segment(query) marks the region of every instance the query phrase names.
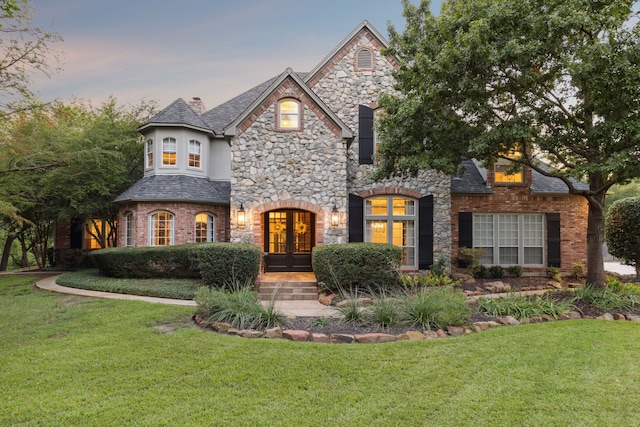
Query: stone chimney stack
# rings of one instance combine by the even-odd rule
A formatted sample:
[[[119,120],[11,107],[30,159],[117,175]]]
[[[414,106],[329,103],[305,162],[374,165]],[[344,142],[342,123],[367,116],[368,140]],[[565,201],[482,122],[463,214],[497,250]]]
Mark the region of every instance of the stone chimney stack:
[[[198,97],[193,97],[191,101],[188,102],[188,104],[192,109],[195,112],[199,115],[204,113],[206,110],[203,101]]]

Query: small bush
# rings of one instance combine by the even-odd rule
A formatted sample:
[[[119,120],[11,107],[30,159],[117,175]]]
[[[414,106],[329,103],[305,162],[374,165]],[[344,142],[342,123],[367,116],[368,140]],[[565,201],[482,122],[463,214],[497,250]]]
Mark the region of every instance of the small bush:
[[[489,267],[489,275],[494,278],[500,278],[504,277],[505,272],[503,267],[498,265],[494,265]]]
[[[521,277],[523,272],[523,267],[519,265],[511,265],[513,266],[509,266],[507,272],[512,276],[517,277]]]
[[[390,245],[367,243],[349,243],[318,246],[314,248],[312,254],[313,270],[319,282],[324,284],[326,289],[334,293],[339,293],[341,289],[350,289],[356,286],[374,291],[392,288],[397,286],[399,278],[398,272],[403,254],[401,248]]]
[[[430,271],[425,274],[400,274],[400,284],[406,288],[428,287],[445,286],[459,286],[461,282],[456,281],[446,274],[437,274]]]
[[[399,301],[395,298],[386,296],[380,298],[375,300],[373,305],[372,305],[365,310],[365,318],[367,322],[379,325],[383,327],[395,326],[401,322],[402,318]]]
[[[586,277],[586,267],[585,262],[581,261],[573,264],[572,267],[573,277],[577,279],[582,279]]]
[[[489,277],[490,273],[488,268],[486,266],[482,265],[477,265],[477,266],[473,268],[472,273],[473,277],[478,278],[485,278]]]
[[[436,275],[441,276],[446,275],[448,266],[449,264],[447,257],[444,256],[444,255],[440,255],[442,256],[439,256],[435,263],[430,267],[430,272]]]
[[[408,294],[403,298],[401,311],[406,324],[426,329],[433,327],[438,328],[449,325],[463,325],[468,322],[470,316],[471,310],[462,292],[445,287],[445,288],[422,289],[414,294]]]
[[[230,284],[241,283],[254,283],[258,277],[262,253],[259,247],[251,244],[229,243],[198,244],[196,253],[200,272],[204,284],[208,286],[222,288]]]
[[[484,249],[478,249],[462,247],[458,251],[458,259],[462,261],[470,272],[474,270],[480,263],[480,259],[484,254]]]
[[[526,321],[532,317],[537,317],[547,315],[557,318],[559,314],[565,313],[573,307],[571,301],[564,301],[558,302],[553,299],[539,296],[531,297],[516,295],[511,295],[505,298],[481,298],[478,302],[478,309],[492,316],[509,316]]]

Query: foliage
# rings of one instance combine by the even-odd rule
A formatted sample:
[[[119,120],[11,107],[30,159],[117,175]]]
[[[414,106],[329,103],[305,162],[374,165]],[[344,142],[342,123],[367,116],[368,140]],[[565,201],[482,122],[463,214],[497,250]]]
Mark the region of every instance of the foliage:
[[[390,245],[367,243],[349,243],[318,246],[313,248],[312,256],[313,270],[319,282],[323,283],[327,290],[338,294],[341,288],[349,289],[356,285],[373,291],[395,287],[398,283],[398,273],[402,256],[401,248]]]
[[[576,279],[584,279],[586,276],[586,267],[585,263],[581,261],[582,262],[577,262],[572,265],[572,269],[573,275]]]
[[[594,287],[588,284],[575,290],[575,295],[576,299],[587,301],[595,307],[602,310],[607,310],[622,309],[626,310],[636,308],[640,305],[640,287],[636,285],[623,284],[612,278],[607,278],[607,287],[603,288]]]
[[[202,248],[200,244],[189,244],[187,245],[161,246],[126,248],[110,248],[92,251],[88,254],[102,275],[121,278],[189,278],[196,279],[201,277],[197,258]]]
[[[480,259],[484,253],[484,249],[474,248],[461,247],[458,251],[458,259],[462,261],[470,272],[476,267],[480,264]]]
[[[610,207],[615,201],[634,196],[640,195],[640,179],[635,179],[630,182],[625,184],[617,184],[611,187],[607,194],[605,202],[605,214],[607,214]]]
[[[443,286],[460,286],[460,282],[453,279],[446,274],[437,274],[432,271],[430,271],[425,274],[400,274],[400,283],[403,287],[408,288],[428,287]]]
[[[377,179],[392,175],[415,174],[421,169],[432,168],[451,174],[457,173],[460,159],[477,158],[490,165],[499,159],[513,160],[519,166],[529,167],[544,175],[560,179],[572,194],[586,197],[589,207],[587,279],[598,286],[605,286],[602,253],[605,195],[612,185],[626,182],[640,175],[640,74],[639,25],[629,0],[611,0],[592,2],[577,0],[542,2],[535,0],[461,0],[445,2],[439,17],[434,17],[426,0],[415,6],[408,0],[403,0],[406,28],[401,35],[390,25],[390,44],[384,53],[398,59],[398,68],[394,75],[396,93],[381,96],[380,105],[387,112],[378,122],[380,164],[376,172]],[[509,152],[517,152],[521,155],[515,159]],[[578,181],[588,182],[588,188]]]
[[[402,300],[401,305],[402,315],[406,324],[425,329],[429,329],[433,327],[438,328],[451,325],[456,326],[463,325],[469,321],[471,309],[462,292],[448,287],[440,287],[429,289],[421,289],[414,293],[408,293]]]
[[[254,283],[258,276],[259,272],[262,254],[258,246],[249,244],[229,243],[212,243],[206,244],[198,245],[196,250],[197,258],[201,276],[205,285],[220,288],[237,283]]]
[[[562,282],[562,277],[561,279],[559,268],[557,267],[546,267],[546,269],[545,269],[547,277],[551,278],[559,282]]]
[[[40,291],[32,286],[33,277],[2,275],[0,281],[0,347],[2,370],[0,389],[6,391],[0,401],[0,425],[90,425],[111,426],[134,425],[199,425],[360,426],[423,425],[446,426],[605,425],[634,426],[639,418],[640,372],[637,368],[640,345],[640,329],[634,322],[566,321],[498,328],[456,339],[405,341],[382,345],[324,345],[283,340],[251,340],[212,333],[192,326],[193,308],[131,301],[99,300]],[[161,332],[157,326],[167,326],[174,332]],[[295,398],[274,398],[295,392]]]
[[[501,278],[503,277],[505,272],[504,267],[497,265],[493,265],[489,267],[489,273],[491,277],[496,278]]]
[[[486,266],[482,265],[478,265],[473,268],[472,273],[473,277],[478,278],[484,278],[489,277],[490,273],[488,268]]]
[[[39,28],[33,27],[31,22],[33,11],[28,0],[3,0],[0,5],[0,120],[4,121],[12,114],[43,104],[37,100],[31,87],[33,74],[39,74],[50,77],[52,73],[57,71],[58,58],[56,53],[50,46],[62,40],[62,36],[52,32],[46,32]]]
[[[378,325],[385,328],[387,327],[399,325],[403,320],[401,309],[401,300],[393,296],[384,296],[376,298],[371,306],[367,307],[364,313],[365,323]]]
[[[276,310],[274,304],[263,307],[258,298],[258,293],[250,283],[241,284],[236,282],[225,289],[220,289],[208,287],[201,287],[196,291],[195,300],[198,305],[197,312],[209,323],[222,322],[229,323],[232,327],[240,329],[262,329],[286,325],[286,316]]]
[[[547,315],[556,318],[561,314],[569,311],[574,308],[570,300],[556,301],[551,298],[537,295],[535,296],[526,296],[514,294],[504,298],[480,298],[478,301],[478,309],[492,316],[510,316],[525,321],[533,317],[538,317]]]
[[[430,272],[434,273],[436,275],[441,276],[446,275],[448,266],[449,266],[449,262],[446,256],[442,255],[440,255],[436,261],[430,268]]]
[[[202,286],[202,281],[193,279],[163,278],[143,279],[117,278],[101,276],[96,269],[88,269],[65,273],[56,280],[58,284],[69,287],[83,289],[107,292],[165,298],[192,300],[197,289]]]
[[[606,218],[605,235],[609,252],[616,257],[633,262],[636,268],[636,275],[640,277],[640,196],[636,196],[619,200],[613,203],[610,208]]]
[[[523,272],[523,267],[519,265],[510,265],[507,270],[510,275],[516,277],[521,277]]]

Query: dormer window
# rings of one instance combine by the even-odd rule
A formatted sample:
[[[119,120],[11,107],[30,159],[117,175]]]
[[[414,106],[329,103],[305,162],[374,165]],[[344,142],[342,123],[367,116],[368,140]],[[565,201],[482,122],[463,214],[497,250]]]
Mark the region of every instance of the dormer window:
[[[301,129],[300,104],[297,100],[291,99],[283,99],[278,104],[278,128],[284,130],[296,130]]]
[[[201,143],[196,140],[189,140],[189,166],[195,168],[201,168]]]
[[[524,175],[522,166],[514,164],[513,160],[519,159],[522,155],[521,151],[511,150],[507,155],[508,158],[498,158],[494,164],[494,179],[495,183],[514,184],[520,184],[524,182]]]
[[[164,138],[162,147],[163,157],[163,166],[175,166],[177,163],[177,149],[176,138]]]
[[[146,141],[145,148],[146,167],[149,168],[153,167],[153,139],[149,139]]]
[[[356,70],[373,70],[373,54],[369,49],[363,48],[356,53]]]

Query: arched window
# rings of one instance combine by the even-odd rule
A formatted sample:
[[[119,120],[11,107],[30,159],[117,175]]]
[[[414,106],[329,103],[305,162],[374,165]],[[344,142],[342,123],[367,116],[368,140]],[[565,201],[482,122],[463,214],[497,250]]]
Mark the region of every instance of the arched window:
[[[163,155],[163,165],[168,166],[175,166],[177,163],[177,146],[176,139],[170,137],[163,139],[162,151]]]
[[[149,168],[153,167],[153,140],[151,139],[147,139],[145,147],[146,167]]]
[[[195,168],[201,168],[201,143],[196,140],[189,140],[189,166]]]
[[[373,70],[373,54],[369,49],[363,48],[356,53],[356,70]]]
[[[289,130],[300,129],[301,125],[300,108],[300,103],[293,99],[283,99],[278,104],[278,124],[280,129],[284,129]]]
[[[124,216],[124,246],[129,247],[133,246],[133,212],[127,212]]]
[[[408,267],[415,267],[417,263],[416,243],[417,231],[417,204],[415,200],[406,197],[396,196],[378,196],[365,199],[365,242],[391,244],[402,248],[402,265]]]
[[[149,246],[164,246],[173,245],[174,237],[173,230],[174,232],[174,215],[169,212],[164,211],[160,211],[151,214],[149,218]]]
[[[198,213],[195,218],[195,243],[216,242],[216,218],[214,215],[206,213]]]

